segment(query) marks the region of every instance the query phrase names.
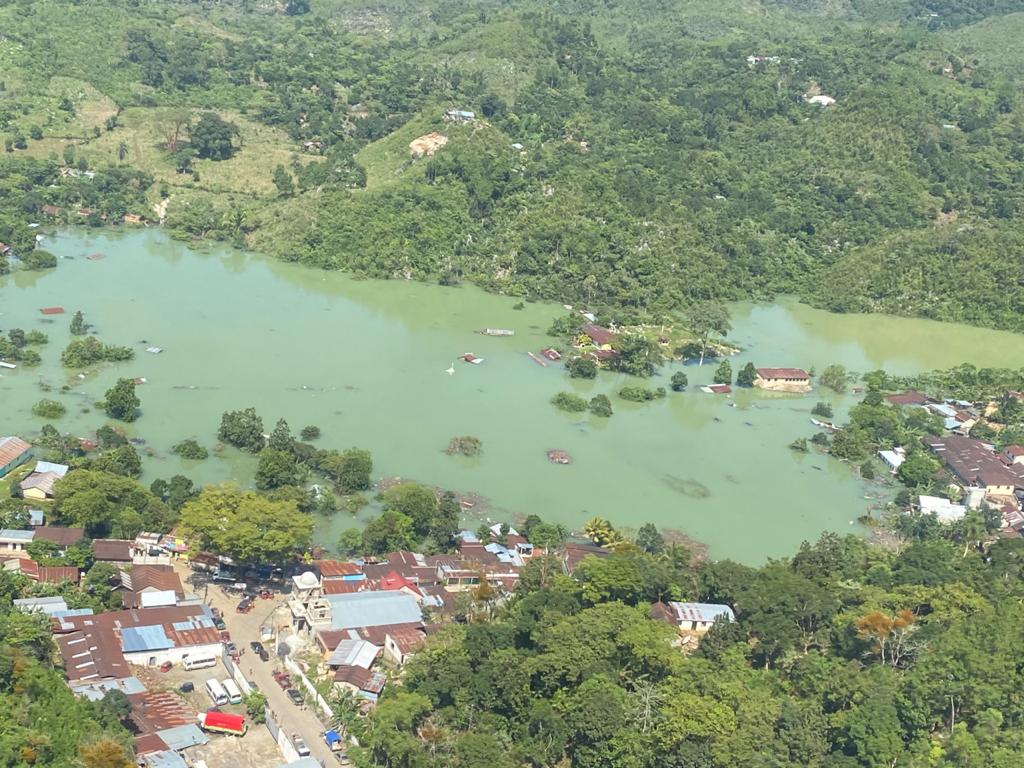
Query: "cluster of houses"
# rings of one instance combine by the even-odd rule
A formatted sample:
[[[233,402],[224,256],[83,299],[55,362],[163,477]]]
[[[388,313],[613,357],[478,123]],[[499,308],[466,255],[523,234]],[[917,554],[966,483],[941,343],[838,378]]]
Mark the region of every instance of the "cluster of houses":
[[[969,509],[991,508],[999,511],[1003,521],[1003,531],[1008,535],[1019,535],[1024,529],[1024,446],[1008,445],[999,450],[993,444],[970,437],[971,428],[984,421],[984,409],[972,403],[955,399],[939,400],[914,391],[887,396],[887,401],[895,406],[922,408],[942,418],[946,435],[924,438],[924,444],[943,465],[951,478],[950,489],[961,503],[955,503],[946,498],[926,495],[918,496],[918,507],[921,512],[933,514],[942,522],[950,523],[962,518]],[[879,456],[894,474],[906,459],[908,451],[902,445],[879,452]]]
[[[140,765],[156,768],[186,768],[183,751],[208,743],[208,737],[197,724],[197,713],[179,696],[171,692],[148,690],[132,667],[159,667],[167,662],[179,664],[191,659],[221,658],[224,649],[212,612],[197,595],[187,594],[176,572],[168,565],[133,565],[120,572],[119,590],[125,608],[96,614],[91,608],[70,609],[63,597],[36,597],[14,600],[15,607],[25,613],[41,613],[48,617],[70,689],[78,696],[98,701],[111,691],[124,692],[131,706],[129,716],[135,736],[135,750]],[[97,554],[106,550],[116,563],[123,565],[121,547],[111,547],[98,540],[92,543]]]

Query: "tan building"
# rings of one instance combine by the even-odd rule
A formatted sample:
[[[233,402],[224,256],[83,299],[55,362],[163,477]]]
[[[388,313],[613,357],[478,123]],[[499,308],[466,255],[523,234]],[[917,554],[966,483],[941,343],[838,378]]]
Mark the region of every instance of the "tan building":
[[[805,393],[811,391],[810,376],[807,371],[797,368],[756,368],[757,376],[754,381],[754,386],[771,391],[798,393]]]

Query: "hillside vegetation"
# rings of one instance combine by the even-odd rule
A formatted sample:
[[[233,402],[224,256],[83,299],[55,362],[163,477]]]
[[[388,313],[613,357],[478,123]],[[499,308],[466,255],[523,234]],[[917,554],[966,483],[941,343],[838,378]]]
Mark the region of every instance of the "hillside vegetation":
[[[0,2],[0,130],[10,151],[0,159],[0,194],[19,202],[0,211],[0,241],[16,243],[43,203],[93,207],[114,222],[126,211],[159,219],[181,237],[222,239],[257,248],[280,258],[374,276],[473,281],[508,294],[588,304],[626,321],[667,316],[703,299],[765,298],[784,291],[837,311],[887,311],[1024,331],[1024,273],[1018,222],[1024,196],[1022,68],[1016,38],[1024,6],[1019,0],[910,0],[894,2],[731,0],[713,3],[484,1],[375,4],[360,1],[155,3],[115,0],[83,2]],[[58,170],[64,164],[100,171],[110,167],[137,170],[150,184],[140,195],[85,194]],[[212,110],[235,129],[230,159],[190,156],[191,126]],[[409,142],[434,131],[449,139],[433,156],[411,157]],[[477,121],[461,126],[443,120],[448,108],[476,111]],[[24,156],[40,160],[28,189],[23,181]],[[807,103],[816,94],[836,99],[830,107]]]

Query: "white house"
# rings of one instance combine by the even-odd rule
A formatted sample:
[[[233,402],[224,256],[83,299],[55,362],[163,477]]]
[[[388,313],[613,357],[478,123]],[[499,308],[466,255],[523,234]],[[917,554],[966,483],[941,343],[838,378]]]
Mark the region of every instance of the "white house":
[[[682,602],[669,602],[667,603],[655,603],[652,607],[651,616],[675,625],[682,630],[703,634],[710,630],[715,623],[720,621],[731,622],[735,620],[735,614],[729,605]]]
[[[932,514],[942,523],[949,524],[964,517],[967,508],[963,505],[954,503],[945,498],[926,495],[920,495],[918,498],[920,511],[924,514]]]
[[[878,455],[887,466],[894,475],[906,458],[905,453],[905,449],[901,447],[895,447],[891,450],[886,450],[878,451]]]

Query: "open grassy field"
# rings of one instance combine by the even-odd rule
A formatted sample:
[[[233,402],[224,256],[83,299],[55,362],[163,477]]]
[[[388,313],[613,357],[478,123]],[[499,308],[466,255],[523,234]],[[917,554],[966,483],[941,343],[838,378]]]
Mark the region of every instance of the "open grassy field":
[[[173,135],[176,115],[184,112],[194,119],[198,111],[162,107],[125,109],[118,118],[118,127],[111,131],[103,130],[97,138],[85,130],[72,134],[44,136],[43,140],[29,141],[27,153],[42,157],[55,156],[59,158],[68,145],[75,146],[75,156],[86,158],[92,167],[121,162],[150,173],[156,181],[173,186],[184,185],[214,193],[240,193],[269,194],[273,192],[272,174],[278,164],[288,167],[295,163],[321,162],[322,158],[302,152],[283,131],[257,123],[235,112],[221,111],[221,117],[238,125],[242,146],[231,159],[223,161],[196,160],[192,163],[200,180],[177,173],[173,159],[165,149],[168,139]],[[87,107],[79,112],[83,126],[88,115],[92,125],[100,125],[113,112],[105,111],[103,98],[87,101]],[[128,149],[123,161],[117,156],[122,142]],[[182,141],[188,138],[182,130]]]

